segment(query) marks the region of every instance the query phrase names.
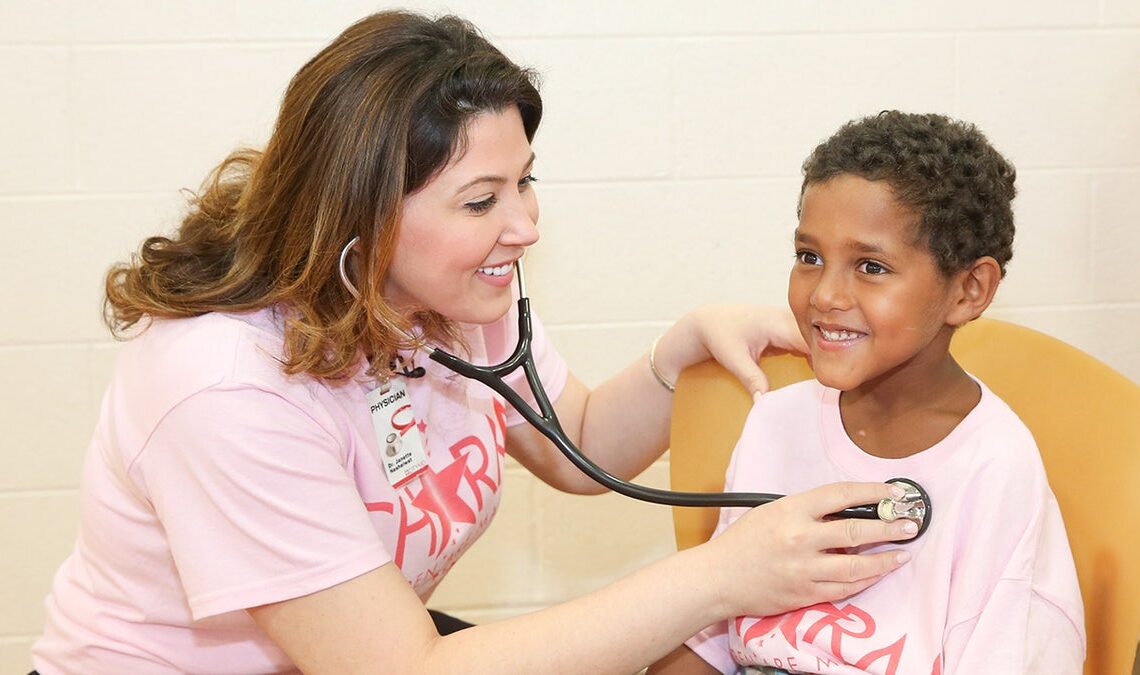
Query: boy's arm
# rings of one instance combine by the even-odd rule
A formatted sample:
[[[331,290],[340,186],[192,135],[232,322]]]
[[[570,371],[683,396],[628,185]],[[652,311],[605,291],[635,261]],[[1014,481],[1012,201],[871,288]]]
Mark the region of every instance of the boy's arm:
[[[988,595],[973,615],[950,626],[944,636],[942,672],[946,674],[984,672],[1081,674],[1085,654],[1084,619],[1078,583],[1063,524],[1056,503],[1050,496],[1045,498],[1029,520],[1024,532]],[[985,569],[963,572],[981,579]],[[970,579],[958,580],[969,589]]]
[[[1035,592],[1028,581],[1001,581],[980,615],[974,619],[951,628],[945,636],[942,672],[947,675],[983,672],[1034,673],[1055,673],[1059,675],[1081,675],[1084,659],[1083,637],[1069,616],[1055,604]]]
[[[682,645],[648,668],[647,675],[719,675],[719,671],[715,669],[686,645]]]

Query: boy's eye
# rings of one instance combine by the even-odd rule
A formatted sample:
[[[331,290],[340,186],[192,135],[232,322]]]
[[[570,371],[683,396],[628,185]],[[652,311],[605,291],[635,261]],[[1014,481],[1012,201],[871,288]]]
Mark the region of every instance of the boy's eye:
[[[804,250],[800,250],[795,253],[796,260],[802,264],[811,265],[822,265],[822,258],[814,252]]]
[[[883,265],[877,262],[868,260],[869,261],[863,261],[859,266],[859,271],[871,275],[878,275],[887,273],[889,270]]]
[[[480,214],[486,212],[497,203],[497,199],[494,194],[480,200],[465,203],[463,207],[476,214]]]

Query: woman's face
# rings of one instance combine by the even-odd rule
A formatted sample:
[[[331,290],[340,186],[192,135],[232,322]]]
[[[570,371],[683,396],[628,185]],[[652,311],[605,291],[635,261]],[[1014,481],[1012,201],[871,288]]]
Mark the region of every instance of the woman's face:
[[[413,305],[429,308],[457,322],[483,324],[496,321],[507,312],[512,302],[513,264],[538,237],[538,208],[530,174],[534,159],[518,110],[514,106],[501,112],[482,113],[471,120],[466,127],[467,145],[429,182],[419,190],[405,197],[393,260],[383,289],[386,300],[397,308]]]

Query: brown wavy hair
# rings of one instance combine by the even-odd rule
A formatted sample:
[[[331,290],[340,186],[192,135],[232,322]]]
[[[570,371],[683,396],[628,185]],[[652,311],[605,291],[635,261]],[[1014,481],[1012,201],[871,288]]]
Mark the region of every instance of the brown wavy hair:
[[[528,141],[532,140],[542,117],[542,105],[534,73],[513,63],[465,21],[453,16],[431,18],[398,10],[371,15],[353,24],[299,70],[287,88],[272,136],[263,151],[240,149],[231,154],[207,177],[175,235],[148,237],[130,261],[113,266],[106,276],[105,319],[115,337],[124,338],[153,318],[183,318],[214,312],[246,312],[279,305],[284,309],[284,372],[337,380],[353,374],[361,353],[372,360],[371,376],[386,369],[396,350],[414,346],[400,331],[417,326],[426,340],[456,345],[460,331],[445,317],[424,307],[399,313],[380,294],[392,259],[404,196],[421,188],[463,149],[465,124],[475,115],[518,107]],[[342,284],[338,270],[340,250],[354,237],[360,237],[351,271],[362,298],[356,299]]]

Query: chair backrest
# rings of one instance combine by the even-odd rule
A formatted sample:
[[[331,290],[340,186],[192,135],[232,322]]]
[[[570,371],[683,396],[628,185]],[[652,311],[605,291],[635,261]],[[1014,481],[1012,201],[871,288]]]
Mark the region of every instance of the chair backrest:
[[[1130,674],[1140,633],[1140,466],[1140,386],[1072,346],[1038,332],[1006,322],[982,318],[957,332],[950,349],[961,366],[981,379],[1017,413],[1035,437],[1065,521],[1078,572],[1086,616],[1088,647],[1085,675]],[[721,366],[708,362],[687,369],[679,376],[673,406],[670,448],[671,484],[677,490],[716,491],[722,489],[725,468],[752,401],[743,387]],[[678,548],[686,548],[707,540],[716,525],[716,509],[675,507],[673,513]],[[784,355],[760,360],[773,388],[813,376],[804,358]]]

